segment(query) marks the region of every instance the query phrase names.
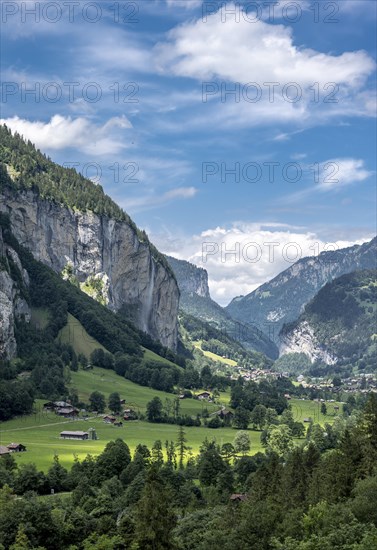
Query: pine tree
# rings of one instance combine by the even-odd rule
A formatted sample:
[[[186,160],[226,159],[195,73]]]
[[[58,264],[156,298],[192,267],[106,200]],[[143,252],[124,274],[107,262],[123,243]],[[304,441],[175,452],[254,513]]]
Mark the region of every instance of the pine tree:
[[[188,449],[187,445],[186,447],[187,440],[185,436],[186,435],[183,426],[179,427],[178,437],[177,441],[176,446],[178,450],[179,462],[179,468],[183,470],[184,464],[184,459],[186,455],[186,452]]]
[[[146,482],[136,509],[135,536],[137,542],[142,550],[172,550],[176,547],[172,538],[172,531],[176,524],[176,518],[171,503],[171,497],[165,486],[161,477],[156,468],[153,465],[147,476]]]

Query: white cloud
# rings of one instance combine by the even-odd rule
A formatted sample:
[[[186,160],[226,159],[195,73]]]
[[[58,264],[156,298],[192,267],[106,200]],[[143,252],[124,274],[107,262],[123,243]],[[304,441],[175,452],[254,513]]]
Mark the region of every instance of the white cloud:
[[[98,125],[83,117],[74,118],[58,115],[54,115],[49,122],[33,121],[22,119],[16,116],[11,118],[1,119],[0,123],[5,124],[14,132],[17,132],[34,143],[37,147],[47,151],[52,150],[58,150],[68,148],[74,148],[87,154],[92,155],[106,155],[119,152],[125,148],[124,141],[121,137],[121,131],[127,130],[133,127],[125,116],[111,118],[102,125]]]
[[[195,9],[202,5],[202,0],[166,0],[166,2],[169,7],[188,9]]]
[[[251,223],[237,222],[231,227],[220,227],[210,228],[197,235],[186,237],[175,234],[151,235],[152,241],[164,252],[180,259],[184,259],[206,269],[209,274],[209,284],[212,298],[222,305],[226,305],[234,296],[247,294],[265,282],[271,279],[302,257],[315,256],[324,251],[342,248],[369,240],[374,234],[365,234],[357,240],[341,239],[328,243],[316,233],[308,231],[304,228],[275,223]],[[203,251],[208,253],[206,259]]]
[[[219,89],[204,96],[210,118],[218,121],[254,125],[263,122],[283,121],[304,124],[311,116],[317,118],[342,115],[375,116],[374,103],[375,93],[367,88],[367,82],[375,68],[375,61],[364,51],[349,51],[336,56],[296,45],[292,28],[279,24],[270,24],[262,20],[251,23],[242,16],[238,21],[235,16],[222,19],[220,10],[203,18],[177,26],[168,33],[167,40],[155,46],[155,61],[157,70],[162,74],[193,78],[200,82],[218,85]],[[234,83],[242,89],[240,99],[236,100],[231,96],[221,96],[220,85],[234,88]],[[258,88],[262,94],[259,100],[255,100]],[[288,83],[294,83],[294,87],[284,88]],[[245,89],[251,82],[255,85]],[[275,87],[267,83],[278,83]],[[227,4],[228,8],[235,7],[231,4]],[[308,7],[305,1],[301,6]],[[318,91],[314,86],[318,82]]]
[[[361,182],[373,175],[373,172],[366,170],[364,161],[362,159],[344,158],[335,158],[322,163],[321,162],[319,173],[319,190],[325,191],[358,182]]]
[[[234,18],[229,18],[223,23],[219,13],[208,16],[207,21],[199,20],[179,26],[171,31],[168,43],[161,43],[156,49],[161,65],[161,69],[180,76],[202,79],[224,78],[230,81],[246,84],[250,82],[278,82],[283,83],[294,82],[306,87],[316,82],[322,83],[335,82],[351,88],[360,86],[374,69],[375,64],[365,51],[346,52],[338,56],[326,54],[306,48],[299,48],[294,43],[292,29],[281,25],[270,25],[262,21],[251,24],[242,17],[238,23]]]
[[[329,159],[320,163],[308,164],[300,164],[306,173],[310,174],[310,180],[314,184],[301,191],[279,198],[280,204],[288,204],[297,203],[305,201],[312,195],[318,192],[322,192],[339,191],[350,185],[363,182],[375,174],[375,172],[366,169],[364,160],[351,158],[336,158]]]
[[[135,213],[149,210],[167,205],[176,200],[183,199],[185,200],[193,198],[197,193],[198,189],[194,187],[179,187],[160,194],[152,193],[143,195],[136,198],[129,198],[125,200],[118,201],[121,206],[129,212]]]

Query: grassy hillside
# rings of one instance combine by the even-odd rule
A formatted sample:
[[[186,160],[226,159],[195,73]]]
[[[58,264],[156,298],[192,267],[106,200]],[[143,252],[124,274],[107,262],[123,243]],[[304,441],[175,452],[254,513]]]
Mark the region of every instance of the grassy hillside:
[[[216,362],[217,361],[227,365],[233,366],[237,366],[237,362],[232,359],[221,356],[215,353],[211,352],[207,350],[202,350],[202,345],[201,341],[195,341],[197,342],[193,342],[194,346],[202,351],[203,355],[211,359]]]
[[[70,385],[78,390],[79,396],[83,401],[87,402],[89,396],[92,391],[99,391],[108,397],[110,393],[117,391],[120,395],[122,399],[126,399],[126,403],[137,407],[141,412],[145,412],[147,403],[157,395],[165,404],[166,399],[173,400],[176,395],[136,384],[128,380],[117,375],[115,372],[95,367],[91,370],[81,370],[72,373],[72,380]],[[181,410],[185,414],[195,415],[202,412],[205,405],[210,413],[218,410],[221,406],[208,403],[204,404],[202,401],[191,399],[184,399],[180,401]],[[225,394],[221,394],[224,398],[224,404],[228,401],[229,397]],[[222,402],[221,396],[219,401]]]
[[[89,335],[79,320],[69,313],[68,312],[67,320],[67,324],[60,330],[57,338],[59,342],[71,345],[75,352],[78,354],[83,353],[88,359],[94,350],[99,348],[108,351],[107,349],[94,338]],[[154,362],[167,364],[181,368],[167,359],[163,358],[152,351],[142,347],[143,351],[144,351],[143,362],[154,361]],[[38,312],[42,312],[46,310],[38,310]]]
[[[90,336],[80,322],[72,315],[68,312],[67,324],[60,330],[57,338],[60,342],[71,345],[76,354],[83,354],[89,359],[90,355],[94,350],[99,348],[107,351],[105,347],[100,344],[97,340]]]

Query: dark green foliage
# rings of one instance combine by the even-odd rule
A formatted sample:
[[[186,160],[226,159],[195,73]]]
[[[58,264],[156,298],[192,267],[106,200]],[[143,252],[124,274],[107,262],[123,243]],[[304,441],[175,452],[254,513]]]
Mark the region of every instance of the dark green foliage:
[[[190,438],[180,429],[176,441],[166,441],[164,455],[161,442],[156,441],[151,453],[145,445],[137,445],[132,461],[127,445],[120,439],[109,443],[98,458],[76,459],[70,473],[61,467],[57,456],[46,476],[29,463],[17,467],[12,457],[3,457],[0,462],[0,509],[0,544],[13,550],[43,547],[47,550],[90,549],[130,549],[230,550],[239,549],[275,550],[375,550],[377,541],[377,519],[375,502],[377,497],[376,458],[373,435],[376,411],[373,396],[357,423],[340,438],[333,449],[322,452],[311,443],[303,447],[295,447],[282,458],[273,453],[234,458],[235,449],[206,439],[196,460],[190,459],[186,466],[183,459]],[[46,496],[53,487],[56,491],[73,490],[71,495],[37,498],[30,490]],[[22,498],[14,498],[10,487]],[[277,428],[289,429],[286,423]],[[231,493],[237,493],[236,498],[230,499]],[[245,452],[237,442],[240,453]]]
[[[152,468],[149,472],[139,501],[136,509],[135,526],[135,536],[140,548],[147,550],[173,550],[176,546],[173,541],[172,536],[172,531],[176,524],[176,517],[172,507],[170,495],[165,486],[163,479],[156,469]]]
[[[230,406],[236,409],[240,407],[251,412],[258,405],[262,405],[266,408],[272,408],[280,415],[288,406],[288,402],[284,395],[290,387],[294,392],[294,387],[290,381],[282,379],[269,382],[263,379],[259,384],[252,381],[242,384],[237,381],[232,387],[231,392],[231,397]]]
[[[159,397],[154,397],[147,405],[147,418],[149,422],[161,422],[163,418],[163,408],[161,400]]]
[[[109,409],[115,414],[120,414],[122,408],[120,396],[118,392],[114,392],[109,395],[108,404]]]
[[[105,409],[106,405],[105,396],[101,393],[97,391],[95,391],[90,394],[89,398],[89,402],[91,410],[99,413],[103,413]]]

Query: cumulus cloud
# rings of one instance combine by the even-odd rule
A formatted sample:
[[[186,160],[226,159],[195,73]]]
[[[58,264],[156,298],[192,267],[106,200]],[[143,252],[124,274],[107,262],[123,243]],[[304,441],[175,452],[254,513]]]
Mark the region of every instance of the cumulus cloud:
[[[157,51],[161,64],[161,68],[180,76],[202,79],[219,77],[235,82],[292,82],[310,86],[315,82],[323,83],[332,82],[343,83],[350,87],[358,87],[374,69],[374,62],[365,51],[347,52],[337,56],[323,53],[306,48],[299,48],[294,43],[292,29],[281,25],[270,25],[262,21],[251,23],[242,17],[238,23],[234,18],[228,18],[224,23],[218,13],[208,16],[207,21],[200,20],[177,27],[169,33],[169,41],[158,46]]]
[[[250,22],[247,17],[223,17],[220,10],[215,13],[211,12],[206,18],[187,22],[171,30],[167,36],[167,40],[156,45],[155,52],[157,70],[164,74],[190,78],[207,83],[234,83],[241,86],[242,93],[239,101],[222,95],[222,102],[217,102],[217,108],[222,111],[222,116],[235,120],[246,118],[248,123],[259,119],[272,120],[278,115],[280,120],[299,122],[311,115],[324,112],[328,115],[355,114],[372,116],[373,94],[367,87],[367,81],[375,69],[375,61],[364,51],[351,51],[336,55],[325,53],[296,45],[292,28],[281,24],[270,24],[262,19]],[[217,90],[205,96],[209,106],[221,97]],[[227,4],[228,9],[243,9],[240,5]],[[258,89],[263,93],[257,101]],[[256,86],[244,90],[251,83]],[[296,86],[283,88],[290,83]],[[334,88],[329,87],[329,83],[334,83]],[[302,2],[304,8],[308,5]]]
[[[121,132],[132,128],[131,122],[124,116],[111,118],[102,125],[97,125],[86,118],[82,117],[74,118],[55,115],[48,122],[38,121],[32,121],[15,117],[4,119],[0,119],[0,123],[5,124],[14,132],[17,132],[34,143],[37,147],[47,151],[63,149],[73,147],[78,150],[90,155],[106,155],[119,152],[125,147],[124,142],[121,136]]]
[[[179,259],[184,259],[206,269],[209,274],[209,284],[212,298],[222,305],[226,305],[234,296],[247,294],[289,267],[301,257],[315,256],[324,251],[342,248],[369,240],[373,235],[369,233],[356,241],[341,239],[329,243],[315,233],[306,230],[305,228],[276,223],[248,223],[238,222],[229,227],[217,227],[208,229],[197,235],[186,238],[173,234],[151,235],[152,240],[162,251]]]

